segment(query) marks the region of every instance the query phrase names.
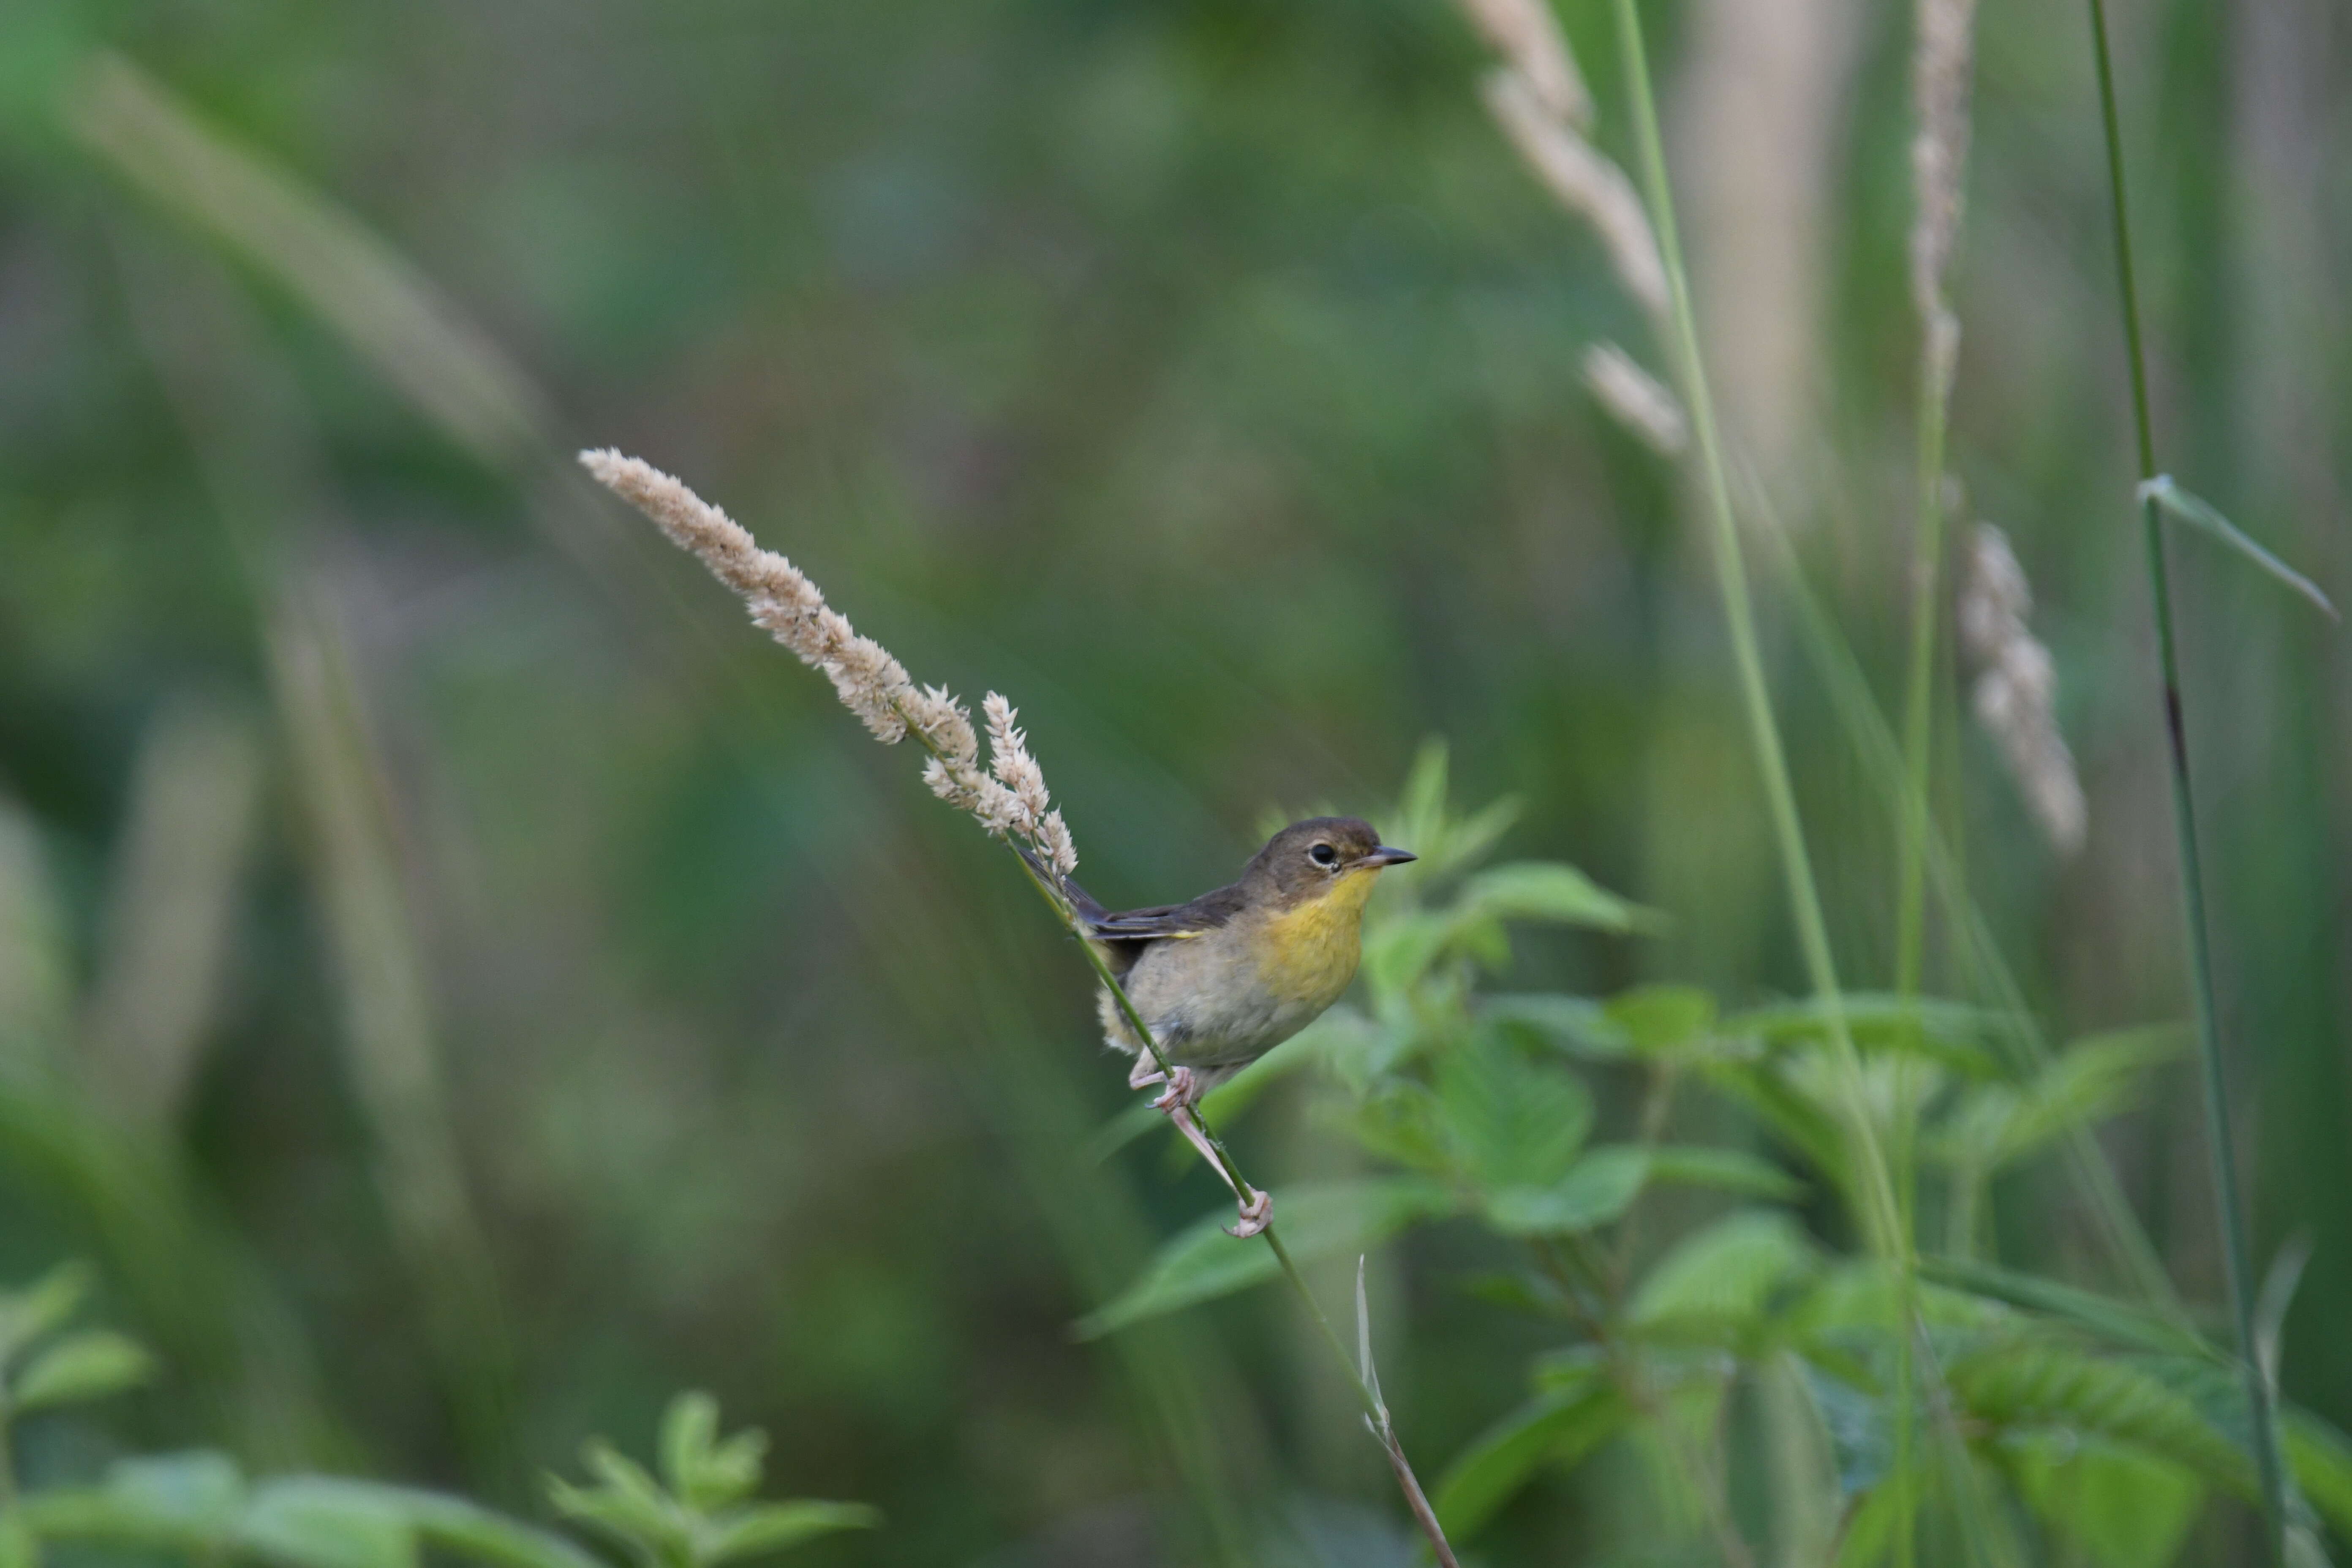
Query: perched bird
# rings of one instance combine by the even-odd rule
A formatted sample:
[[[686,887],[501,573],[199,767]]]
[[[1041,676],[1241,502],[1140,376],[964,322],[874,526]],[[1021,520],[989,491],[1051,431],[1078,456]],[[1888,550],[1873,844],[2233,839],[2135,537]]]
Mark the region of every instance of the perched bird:
[[[1314,817],[1276,833],[1234,883],[1182,904],[1110,912],[1072,883],[1061,883],[1085,934],[1151,1030],[1174,1075],[1155,1107],[1166,1111],[1213,1167],[1223,1173],[1192,1110],[1201,1094],[1304,1028],[1342,995],[1359,966],[1362,914],[1380,869],[1417,858],[1408,851],[1384,846],[1370,825],[1355,817]],[[1099,1000],[1108,1045],[1134,1056],[1133,1088],[1163,1081],[1157,1065],[1107,989]],[[1247,1202],[1236,1192],[1242,1217],[1234,1235],[1255,1235],[1268,1223],[1272,1199],[1262,1192]]]

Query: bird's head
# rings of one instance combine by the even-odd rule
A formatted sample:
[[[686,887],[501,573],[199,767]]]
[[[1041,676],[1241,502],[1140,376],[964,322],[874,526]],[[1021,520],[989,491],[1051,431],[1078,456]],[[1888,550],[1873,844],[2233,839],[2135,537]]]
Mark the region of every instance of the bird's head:
[[[1284,910],[1339,897],[1360,910],[1381,868],[1417,858],[1407,850],[1383,846],[1370,824],[1355,817],[1315,817],[1297,822],[1276,834],[1250,864],[1243,879],[1254,895]]]

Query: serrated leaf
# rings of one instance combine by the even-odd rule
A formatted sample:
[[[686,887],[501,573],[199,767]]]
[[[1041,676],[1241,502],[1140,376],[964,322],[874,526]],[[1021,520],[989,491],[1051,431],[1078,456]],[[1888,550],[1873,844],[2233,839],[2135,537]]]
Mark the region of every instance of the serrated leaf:
[[[1202,1219],[1168,1242],[1130,1289],[1076,1326],[1081,1338],[1094,1338],[1165,1313],[1247,1289],[1278,1276],[1279,1267],[1270,1248],[1259,1243],[1236,1241],[1221,1228],[1231,1220],[1229,1206]],[[1276,1194],[1276,1222],[1286,1249],[1298,1261],[1368,1249],[1413,1223],[1451,1212],[1454,1200],[1443,1185],[1417,1177],[1385,1177],[1355,1182],[1301,1186]]]
[[[1781,1213],[1740,1210],[1685,1238],[1654,1266],[1636,1294],[1627,1314],[1629,1322],[1645,1331],[1709,1331],[1744,1327],[1759,1318],[1774,1292],[1813,1264],[1812,1247],[1795,1222]]]
[[[1483,1191],[1549,1187],[1566,1176],[1594,1119],[1591,1098],[1580,1080],[1554,1062],[1537,1063],[1506,1040],[1492,1035],[1475,1035],[1439,1060],[1436,1076],[1440,1116],[1449,1147],[1462,1173]]]
[[[1559,1181],[1547,1187],[1512,1185],[1490,1190],[1482,1194],[1483,1213],[1496,1229],[1511,1236],[1561,1235],[1585,1230],[1620,1219],[1640,1193],[1651,1172],[1649,1152],[1636,1145],[1612,1145],[1587,1151]]]
[[[2138,494],[2143,502],[2153,501],[2175,518],[2191,525],[2234,551],[2278,582],[2290,588],[2336,621],[2342,618],[2330,600],[2319,588],[2231,522],[2217,508],[2179,486],[2169,475],[2160,475],[2138,486]]]
[[[124,1392],[149,1380],[154,1373],[154,1359],[141,1346],[125,1336],[104,1329],[71,1333],[37,1351],[10,1380],[10,1397],[19,1412],[92,1400]]]
[[[2140,1091],[2146,1071],[2180,1054],[2189,1037],[2180,1025],[2162,1025],[2120,1031],[2079,1041],[2054,1055],[2035,1077],[2020,1085],[1993,1084],[1969,1090],[1952,1118],[1949,1131],[1942,1142],[1985,1171],[1996,1170],[2037,1152],[2075,1128],[2122,1112]]]
[[[1630,1049],[1626,1032],[1610,1017],[1602,1005],[1588,998],[1548,994],[1485,994],[1476,1001],[1476,1019],[1481,1026],[1497,1026],[1507,1032],[1518,1032],[1574,1058],[1604,1060],[1621,1059]]]
[[[1522,861],[1494,868],[1473,876],[1464,884],[1456,907],[1504,921],[1523,921],[1575,925],[1621,933],[1657,930],[1664,924],[1664,916],[1608,892],[1574,867],[1559,862]]]
[[[1450,1166],[1450,1154],[1436,1095],[1421,1082],[1400,1079],[1385,1085],[1354,1110],[1347,1124],[1360,1143],[1368,1151],[1426,1174],[1442,1175]]]
[[[328,1478],[299,1477],[269,1480],[257,1485],[237,1527],[237,1539],[244,1549],[287,1568],[415,1568],[417,1559],[415,1536],[403,1512],[364,1486]]]
[[[2008,1074],[2008,1055],[2000,1047],[2012,1032],[2008,1020],[1994,1011],[1947,1000],[1865,992],[1843,992],[1838,1002],[1851,1038],[1862,1052],[1910,1052],[1929,1058],[1972,1079],[1993,1079]],[[1776,1047],[1829,1039],[1830,1011],[1819,999],[1809,998],[1747,1010],[1721,1021],[1720,1033],[1752,1037]]]
[[[2068,1345],[2026,1340],[1956,1355],[1946,1364],[1946,1380],[1963,1409],[1981,1420],[2011,1433],[2046,1428],[2074,1432],[2176,1462],[2244,1494],[2252,1489],[2252,1469],[2244,1453],[2177,1385],[2155,1374],[2150,1363],[2095,1355]]]
[[[1446,1533],[1452,1539],[1468,1539],[1548,1465],[1573,1466],[1624,1427],[1633,1414],[1622,1394],[1598,1374],[1580,1387],[1551,1390],[1496,1425],[1456,1458],[1438,1481],[1432,1501]]]
[[[877,1528],[883,1520],[878,1510],[864,1505],[814,1500],[795,1500],[732,1510],[713,1521],[698,1542],[702,1563],[712,1564],[776,1552],[824,1535],[848,1530]]]

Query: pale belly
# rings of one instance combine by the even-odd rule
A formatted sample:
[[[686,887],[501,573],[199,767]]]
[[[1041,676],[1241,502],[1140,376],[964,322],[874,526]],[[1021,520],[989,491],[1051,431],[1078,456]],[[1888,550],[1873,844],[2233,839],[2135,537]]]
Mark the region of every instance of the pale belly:
[[[1356,970],[1359,948],[1351,920],[1340,941],[1323,941],[1321,931],[1286,930],[1248,933],[1228,928],[1187,940],[1154,943],[1126,977],[1129,996],[1173,1063],[1200,1068],[1237,1068],[1255,1059],[1312,1022],[1344,993]],[[1108,1028],[1112,1043],[1132,1052],[1139,1044],[1125,1027]]]

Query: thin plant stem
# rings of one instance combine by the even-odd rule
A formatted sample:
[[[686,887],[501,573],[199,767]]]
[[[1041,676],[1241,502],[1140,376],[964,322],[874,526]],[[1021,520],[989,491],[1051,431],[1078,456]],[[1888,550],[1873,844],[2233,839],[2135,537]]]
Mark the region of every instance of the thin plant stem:
[[[2161,516],[2155,496],[2142,489],[2142,524],[2158,646],[2184,915],[2204,1076],[2209,1151],[2223,1235],[2225,1270],[2251,1416],[2252,1442],[2261,1484],[2267,1559],[2274,1565],[2284,1563],[2284,1476],[2278,1447],[2272,1391],[2257,1354],[2252,1284],[2213,985],[2210,948]],[[2128,361],[2139,469],[2144,487],[2158,475],[2129,230],[2126,179],[2104,0],[2088,0],[2109,180],[2119,292]]]
[[[1442,1568],[1459,1568],[1459,1563],[1394,1431],[1388,1408],[1363,1376],[1271,1222],[1259,1232],[1319,1334],[1346,1372],[1362,1406],[1367,1426],[1382,1447],[1409,1509]],[[1164,1077],[1173,1079],[1173,1068],[1155,1036],[1077,921],[1073,910],[1058,888],[1024,858],[1020,862],[1025,875],[1078,942],[1097,977]],[[1221,1171],[1244,1204],[1255,1198],[1256,1191],[1243,1174],[1229,1151],[1196,1110],[1194,1116]]]
[[[1801,643],[1860,761],[1884,791],[1901,789],[1904,765],[1897,736],[1879,709],[1861,668],[1810,584],[1783,529],[1772,523],[1769,498],[1752,472],[1742,471],[1742,492],[1768,526],[1761,530],[1795,610]],[[2014,1029],[2020,1068],[2046,1066],[2052,1047],[1965,883],[1956,848],[1931,818],[1922,839],[1927,873],[1972,994],[1990,996]],[[2188,1314],[2121,1188],[2094,1133],[2079,1123],[2069,1130],[2066,1147],[2074,1175],[2119,1276],[2177,1322],[2189,1322]],[[1972,1204],[1975,1195],[1965,1182],[1958,1184]]]
[[[1906,1030],[1916,1035],[1921,1027],[1917,1009],[1924,967],[1927,856],[1934,759],[1935,700],[1946,516],[1943,496],[1946,433],[1951,384],[1949,351],[1937,348],[1940,279],[1935,296],[1922,303],[1917,421],[1917,536],[1913,569],[1912,636],[1904,712],[1904,770],[1897,837],[1898,864],[1895,987]],[[1895,1545],[1898,1568],[1908,1568],[1916,1559],[1916,1497],[1913,1488],[1915,1366],[1909,1348],[1918,1308],[1916,1275],[1906,1268],[1900,1279],[1894,1482],[1897,1497]],[[1892,1159],[1903,1234],[1916,1236],[1917,1194],[1916,1110],[1912,1093],[1913,1054],[1906,1050],[1896,1061]]]
[[[1906,1563],[1916,1504],[1909,1483],[1912,1359],[1909,1331],[1916,1268],[1907,1211],[1874,1126],[1809,852],[1764,672],[1747,571],[1718,427],[1698,340],[1636,0],[1614,0],[1614,9],[1652,216],[1669,286],[1675,345],[1712,526],[1718,582],[1739,681],[1805,963],[1825,1018],[1841,1079],[1854,1161],[1850,1176],[1873,1249],[1894,1268],[1898,1284],[1896,1447],[1897,1528]]]
[[[1852,1175],[1865,1232],[1883,1256],[1906,1266],[1910,1255],[1885,1159],[1864,1095],[1860,1060],[1849,1026],[1822,905],[1765,678],[1746,566],[1717,425],[1704,368],[1679,242],[1657,114],[1635,0],[1613,0],[1652,216],[1668,279],[1676,355],[1699,458],[1722,601],[1754,749],[1782,865],[1803,958],[1823,1014],[1838,1066],[1859,1167]]]

